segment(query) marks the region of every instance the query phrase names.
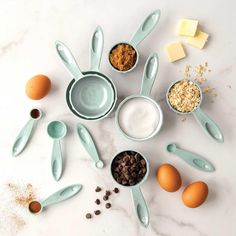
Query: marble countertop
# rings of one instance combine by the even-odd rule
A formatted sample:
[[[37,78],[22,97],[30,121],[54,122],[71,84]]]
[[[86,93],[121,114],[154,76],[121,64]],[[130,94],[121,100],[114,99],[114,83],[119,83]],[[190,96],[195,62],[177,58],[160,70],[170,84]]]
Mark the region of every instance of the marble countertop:
[[[94,1],[75,0],[9,1],[0,0],[0,79],[1,83],[0,90],[1,97],[0,104],[1,115],[0,132],[0,236],[17,235],[46,236],[50,235],[65,236],[112,236],[155,236],[236,236],[235,224],[236,216],[236,158],[236,124],[236,74],[235,70],[236,52],[235,40],[236,29],[233,25],[235,18],[235,2],[231,0],[224,4],[221,0],[211,1],[196,0],[164,1],[149,0],[111,1],[106,0]],[[101,70],[113,80],[118,90],[119,100],[140,90],[143,66],[146,59],[151,52],[157,52],[160,59],[160,67],[157,79],[152,92],[153,98],[160,103],[164,114],[164,124],[160,133],[151,140],[144,142],[133,142],[122,137],[115,128],[114,113],[107,118],[97,122],[81,122],[87,126],[95,140],[102,158],[107,165],[103,170],[94,169],[87,153],[80,143],[75,130],[78,120],[67,108],[65,100],[65,90],[71,78],[57,57],[53,43],[57,38],[71,47],[82,70],[89,70],[89,41],[93,32],[97,25],[102,26],[105,38]],[[130,194],[128,190],[122,188],[118,196],[112,196],[111,200],[112,206],[111,210],[103,209],[101,215],[89,220],[85,219],[85,213],[95,210],[94,201],[98,195],[93,191],[98,184],[105,189],[112,189],[116,186],[109,175],[108,163],[116,152],[124,149],[136,149],[144,153],[150,163],[150,174],[147,180],[142,186],[143,193],[149,207],[151,220],[150,225],[146,230],[139,224],[134,213]],[[172,81],[182,78],[185,64],[196,65],[207,61],[212,71],[208,75],[208,84],[216,89],[218,96],[214,98],[209,95],[205,96],[202,107],[222,128],[225,138],[225,144],[218,144],[205,135],[192,116],[188,116],[185,122],[168,108],[164,98],[166,90]],[[157,8],[161,9],[162,15],[157,27],[139,46],[141,58],[139,65],[132,73],[124,75],[113,72],[109,66],[106,56],[110,47],[116,42],[130,39],[145,16]],[[14,206],[6,186],[7,182],[19,185],[32,184],[39,198],[43,199],[61,187],[75,183],[83,184],[83,190],[75,198],[49,209],[39,216],[28,215],[26,209]],[[184,44],[188,55],[185,59],[172,64],[168,62],[163,48],[168,42],[183,41],[174,34],[177,22],[180,18],[191,18],[199,20],[202,29],[210,34],[209,42],[203,51]],[[58,183],[52,179],[50,168],[52,141],[46,134],[47,123],[54,119],[63,120],[67,124],[69,131],[62,143],[63,154],[65,159],[65,173]],[[45,115],[36,128],[31,140],[24,152],[17,158],[11,158],[11,148],[15,137],[28,118],[29,110],[33,107],[39,107],[44,111]],[[213,163],[216,169],[215,173],[205,173],[194,169],[164,150],[169,142],[176,142],[182,147],[204,156]],[[157,167],[164,162],[172,163],[180,172],[183,180],[183,185],[180,190],[174,193],[164,192],[156,181],[155,176]],[[185,208],[180,195],[187,184],[198,180],[205,181],[209,187],[209,195],[205,204],[195,209]],[[48,75],[52,82],[52,89],[49,95],[40,101],[29,100],[25,95],[24,88],[27,80],[32,76],[40,73]],[[16,217],[21,222],[16,226]]]

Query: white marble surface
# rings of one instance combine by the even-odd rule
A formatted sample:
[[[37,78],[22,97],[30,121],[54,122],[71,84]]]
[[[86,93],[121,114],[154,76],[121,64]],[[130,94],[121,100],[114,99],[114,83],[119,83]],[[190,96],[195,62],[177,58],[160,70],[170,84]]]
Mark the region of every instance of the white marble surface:
[[[136,1],[80,0],[52,0],[48,1],[0,0],[0,92],[1,96],[0,105],[1,116],[0,129],[0,226],[0,235],[41,236],[55,235],[60,236],[106,236],[142,236],[146,235],[171,236],[236,236],[235,222],[236,218],[235,200],[236,196],[236,148],[235,141],[236,97],[235,93],[236,81],[235,65],[236,57],[235,34],[235,1],[231,0],[224,2],[220,0],[211,1],[195,0]],[[160,133],[150,141],[139,143],[126,140],[115,130],[114,115],[99,122],[84,122],[94,136],[99,150],[107,165],[115,152],[124,149],[138,149],[146,155],[150,162],[150,175],[142,188],[150,210],[151,222],[148,229],[144,229],[137,221],[133,211],[130,193],[122,189],[118,197],[112,199],[112,210],[103,210],[101,215],[89,221],[84,218],[85,212],[94,210],[95,193],[94,188],[98,185],[113,189],[114,185],[109,175],[109,169],[97,170],[93,168],[88,155],[78,140],[75,130],[77,119],[71,114],[66,105],[64,96],[66,87],[71,78],[57,57],[53,46],[55,40],[59,39],[69,45],[75,54],[82,69],[89,69],[88,51],[91,34],[98,24],[103,27],[105,38],[104,52],[100,70],[112,78],[118,89],[119,98],[139,92],[144,62],[150,52],[158,52],[160,59],[160,68],[153,92],[154,98],[159,101],[164,113],[164,125]],[[212,104],[210,95],[205,97],[202,107],[221,127],[225,136],[225,144],[219,144],[209,139],[198,126],[193,117],[188,117],[186,122],[181,122],[179,117],[168,109],[164,97],[168,85],[174,80],[181,78],[184,65],[188,63],[193,65],[208,61],[212,71],[209,75],[209,84],[215,87],[218,93]],[[60,205],[52,207],[39,216],[29,216],[25,209],[12,208],[25,219],[26,225],[16,233],[9,230],[9,226],[3,229],[6,219],[3,212],[9,206],[4,185],[9,181],[15,183],[31,183],[37,188],[37,194],[41,199],[63,186],[79,182],[85,186],[78,196]],[[106,56],[110,47],[116,42],[130,39],[144,17],[155,8],[161,8],[162,15],[158,26],[146,40],[140,44],[141,61],[135,71],[125,76],[115,73],[109,68]],[[166,43],[181,40],[174,34],[177,20],[184,17],[199,19],[201,26],[211,36],[205,49],[201,51],[186,45],[188,58],[173,64],[167,61],[163,48]],[[47,123],[54,119],[61,119],[67,123],[69,131],[62,143],[66,164],[63,178],[57,183],[52,179],[50,171],[50,160],[52,141],[46,134]],[[42,108],[46,115],[40,122],[26,150],[16,159],[11,157],[11,147],[15,137],[28,118],[28,111],[34,106]],[[210,174],[197,171],[165,151],[166,143],[176,142],[183,147],[203,155],[215,165],[216,171]],[[178,167],[183,179],[183,185],[177,193],[166,193],[160,188],[155,179],[156,168],[163,162],[168,162]],[[206,203],[197,209],[186,208],[181,201],[181,192],[189,182],[202,180],[209,184],[209,196]],[[29,100],[25,95],[24,88],[26,81],[34,74],[44,73],[51,78],[53,85],[51,92],[47,97],[38,102]]]

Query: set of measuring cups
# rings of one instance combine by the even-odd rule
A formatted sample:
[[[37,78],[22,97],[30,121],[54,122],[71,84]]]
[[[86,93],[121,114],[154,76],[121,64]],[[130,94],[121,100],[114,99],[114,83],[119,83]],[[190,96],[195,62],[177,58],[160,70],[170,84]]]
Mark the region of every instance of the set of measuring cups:
[[[56,51],[59,57],[72,76],[72,80],[70,81],[66,90],[66,103],[71,112],[78,118],[89,121],[98,121],[108,116],[113,110],[117,101],[117,90],[111,79],[100,71],[100,64],[103,50],[104,40],[103,30],[98,26],[92,36],[90,50],[90,67],[89,71],[81,71],[70,49],[63,43],[59,41],[55,42]],[[152,98],[151,93],[152,88],[155,81],[159,66],[159,60],[156,53],[151,53],[147,60],[144,67],[143,78],[140,93],[128,96],[119,104],[115,114],[115,124],[120,133],[127,138],[134,141],[145,141],[155,136],[161,129],[163,122],[163,113],[159,104]],[[147,16],[133,37],[129,42],[121,42],[112,47],[109,53],[119,44],[125,44],[130,46],[136,52],[136,60],[133,66],[129,69],[125,71],[121,71],[114,67],[108,58],[109,63],[114,71],[122,73],[126,73],[130,72],[135,68],[139,61],[138,44],[154,29],[160,18],[160,10],[156,10]],[[63,164],[60,144],[59,140],[65,136],[66,132],[66,125],[60,121],[54,121],[49,123],[47,131],[50,137],[54,139],[52,158],[52,172],[55,180],[59,180],[62,174]],[[139,152],[138,153],[142,156],[146,163],[147,170],[145,176],[136,184],[128,187],[118,183],[122,186],[131,189],[136,215],[143,226],[147,227],[150,221],[148,209],[141,191],[140,186],[147,178],[149,171],[149,166],[147,158]],[[222,143],[224,140],[223,135],[219,128],[200,108],[201,101],[193,112],[185,113],[181,113],[173,108],[168,100],[168,95],[170,90],[178,81],[171,84],[167,92],[167,102],[171,110],[179,114],[193,114],[205,131],[215,140]],[[90,134],[84,125],[78,123],[76,129],[81,142],[84,147],[89,153],[97,168],[103,168],[104,164],[100,158],[94,142]],[[34,124],[41,116],[40,114],[36,119],[31,116],[31,119],[18,136],[13,147],[13,156],[17,156],[25,147],[29,138]],[[187,162],[196,168],[208,171],[214,170],[210,163],[200,157],[191,156],[191,164],[188,158],[189,154],[178,151],[178,154]],[[64,199],[60,193],[55,195],[42,203],[40,209],[45,205],[53,203]],[[112,173],[112,164],[121,151],[112,158],[110,165],[111,176],[117,182]],[[176,152],[176,146],[171,145],[166,149],[170,152]],[[61,190],[65,192],[69,191],[69,198],[73,192],[70,187],[69,190]],[[202,93],[200,87],[196,85],[199,90],[202,102]],[[81,188],[77,186],[76,191]],[[56,197],[60,195],[59,199]]]

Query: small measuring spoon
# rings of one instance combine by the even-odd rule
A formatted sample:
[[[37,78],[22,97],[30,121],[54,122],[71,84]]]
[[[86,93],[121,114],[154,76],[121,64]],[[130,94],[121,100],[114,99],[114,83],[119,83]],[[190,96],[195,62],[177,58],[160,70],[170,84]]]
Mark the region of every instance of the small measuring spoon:
[[[171,153],[173,153],[177,155],[190,165],[195,168],[199,169],[199,170],[207,172],[213,172],[215,169],[213,165],[208,161],[204,158],[199,155],[195,154],[185,150],[178,148],[177,147],[174,143],[167,145],[167,151]]]
[[[60,140],[65,136],[67,132],[67,128],[64,122],[60,121],[53,121],[48,124],[47,131],[48,135],[53,139],[54,139],[53,149],[52,153],[51,168],[54,179],[57,181],[61,178],[63,168],[63,164],[61,151]]]
[[[23,151],[27,144],[32,134],[33,129],[36,123],[42,116],[42,112],[41,110],[37,108],[33,108],[30,112],[30,118],[29,120],[20,132],[17,137],[12,148],[12,156],[15,157],[17,156]]]
[[[82,188],[82,185],[78,184],[76,184],[64,188],[58,191],[50,196],[46,199],[41,202],[35,200],[29,203],[28,208],[29,212],[33,214],[38,214],[42,212],[45,207],[61,202],[70,198],[74,196],[79,193],[79,192]]]
[[[89,132],[85,127],[85,126],[80,123],[78,123],[77,126],[77,132],[81,142],[84,147],[90,155],[94,162],[95,162],[95,166],[100,169],[104,167],[104,163],[103,162],[99,157],[95,144]]]

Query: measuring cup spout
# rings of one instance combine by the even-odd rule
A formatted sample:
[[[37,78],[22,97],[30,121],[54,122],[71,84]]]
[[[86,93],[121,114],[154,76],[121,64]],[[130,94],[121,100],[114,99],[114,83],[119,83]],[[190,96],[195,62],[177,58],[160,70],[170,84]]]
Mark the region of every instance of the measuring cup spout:
[[[99,72],[100,65],[102,54],[104,41],[104,37],[102,29],[100,26],[97,26],[97,27],[94,32],[91,41],[90,57],[91,63],[90,70]]]
[[[78,80],[83,77],[83,75],[72,53],[66,45],[59,41],[56,41],[55,44],[56,49],[57,53],[65,66],[69,71],[73,77],[77,80]]]
[[[130,42],[131,46],[132,45],[135,49],[139,43],[152,31],[158,22],[160,18],[161,12],[159,9],[157,10],[156,10],[147,16],[144,21],[141,25],[138,30],[133,37]]]
[[[224,138],[223,134],[217,124],[208,116],[199,108],[197,108],[193,113],[194,116],[199,123],[209,136],[215,140],[220,143],[222,143],[224,142]]]
[[[141,88],[141,95],[146,96],[150,96],[151,90],[153,86],[154,82],[155,81],[158,70],[159,64],[158,56],[156,53],[152,53],[148,58],[145,64],[144,70],[142,83]]]
[[[132,190],[132,194],[134,205],[135,210],[138,218],[141,223],[144,227],[148,227],[150,219],[149,214],[148,208],[146,204],[145,200],[141,191],[140,187],[136,186],[134,187],[132,187],[131,192]]]

